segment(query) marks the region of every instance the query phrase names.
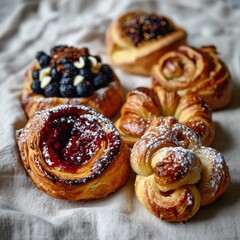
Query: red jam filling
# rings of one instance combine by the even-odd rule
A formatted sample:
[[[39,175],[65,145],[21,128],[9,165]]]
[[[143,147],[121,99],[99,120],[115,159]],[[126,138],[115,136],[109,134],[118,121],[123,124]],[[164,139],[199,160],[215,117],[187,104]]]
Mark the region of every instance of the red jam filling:
[[[43,157],[47,165],[51,167],[58,167],[64,170],[64,171],[73,173],[77,172],[78,168],[88,162],[96,153],[101,147],[102,143],[108,141],[108,136],[104,131],[99,123],[94,119],[87,119],[85,115],[79,116],[69,115],[71,116],[66,116],[58,117],[53,119],[49,119],[41,133],[40,147],[43,154]]]

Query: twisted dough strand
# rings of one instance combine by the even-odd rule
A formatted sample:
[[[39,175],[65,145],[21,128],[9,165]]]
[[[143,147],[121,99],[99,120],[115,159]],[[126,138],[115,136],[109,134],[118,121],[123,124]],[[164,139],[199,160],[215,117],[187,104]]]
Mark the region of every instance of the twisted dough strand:
[[[205,206],[213,202],[223,194],[228,188],[230,181],[229,171],[225,161],[223,155],[214,149],[202,146],[199,135],[189,128],[180,124],[172,117],[160,118],[156,127],[154,121],[143,136],[137,141],[132,150],[130,161],[132,168],[137,174],[135,185],[136,194],[141,203],[151,212],[158,217],[167,221],[174,222],[187,221],[196,213],[201,206]]]
[[[152,77],[152,87],[161,86],[167,89],[176,91],[180,97],[188,95],[199,96],[207,103],[208,103],[212,110],[220,109],[226,107],[230,102],[232,90],[232,83],[229,71],[225,64],[220,59],[217,54],[216,48],[213,46],[205,46],[199,49],[188,46],[180,46],[177,50],[169,52],[164,55],[159,59],[158,63],[153,66],[151,75]]]
[[[215,132],[214,123],[213,123],[211,110],[207,104],[204,101],[197,97],[191,96],[187,96],[180,98],[176,92],[167,90],[161,87],[156,87],[153,91],[153,89],[141,87],[128,92],[126,101],[121,110],[121,115],[115,124],[123,139],[128,145],[133,146],[136,141],[142,136],[147,129],[150,123],[153,122],[156,127],[158,124],[158,116],[175,116],[179,122],[193,129],[200,135],[205,145],[210,145],[213,140]]]

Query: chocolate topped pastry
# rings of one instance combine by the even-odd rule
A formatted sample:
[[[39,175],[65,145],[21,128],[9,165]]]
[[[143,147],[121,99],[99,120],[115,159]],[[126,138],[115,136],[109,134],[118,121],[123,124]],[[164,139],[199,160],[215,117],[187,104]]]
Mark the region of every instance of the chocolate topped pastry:
[[[156,63],[160,56],[170,50],[174,49],[181,44],[186,42],[186,32],[174,23],[168,18],[160,15],[139,10],[137,11],[128,12],[121,16],[110,24],[106,36],[106,43],[108,54],[112,62],[124,70],[130,73],[145,75],[150,75],[152,65]]]
[[[59,45],[51,48],[49,55],[42,51],[37,52],[36,57],[36,61],[33,66],[26,74],[26,80],[24,90],[22,97],[22,104],[28,116],[31,117],[36,110],[42,110],[46,108],[63,104],[71,104],[75,105],[82,104],[89,106],[104,114],[105,116],[110,117],[116,112],[120,104],[122,95],[122,88],[118,79],[109,65],[102,63],[100,56],[90,54],[87,48],[79,48],[63,45]]]
[[[164,36],[169,34],[174,31],[174,27],[173,26],[168,20],[168,19],[162,16],[159,16],[155,14],[144,13],[140,13],[130,17],[126,18],[126,20],[123,24],[122,28],[125,33],[135,46],[137,46],[141,44],[142,43],[150,41]]]

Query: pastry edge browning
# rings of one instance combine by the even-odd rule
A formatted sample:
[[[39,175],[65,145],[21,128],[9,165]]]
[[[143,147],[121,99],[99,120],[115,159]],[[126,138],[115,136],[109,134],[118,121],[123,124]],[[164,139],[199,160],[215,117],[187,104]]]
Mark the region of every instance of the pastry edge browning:
[[[200,205],[200,196],[199,192],[195,186],[184,186],[174,191],[166,197],[166,193],[160,192],[157,188],[156,184],[154,180],[154,176],[152,175],[148,177],[144,177],[137,175],[135,183],[135,191],[138,199],[144,206],[146,208],[157,217],[165,221],[172,222],[186,222],[196,214],[199,209]]]
[[[201,142],[195,140],[194,132],[188,128],[183,126],[182,130],[189,129],[188,131],[183,132],[190,142],[187,141],[187,145],[182,142],[182,138],[178,139],[179,134],[175,132],[172,136],[171,131],[177,128],[171,126],[176,124],[173,120],[168,127],[164,118],[161,126],[150,128],[133,147],[131,154],[130,161],[132,168],[137,174],[135,182],[135,189],[137,197],[142,204],[151,212],[159,218],[171,222],[184,222],[189,220],[198,210],[202,206],[206,206],[217,200],[227,189],[231,180],[228,167],[222,154],[216,150],[208,147],[201,146]],[[190,181],[182,185],[182,178],[176,180],[174,184],[171,183],[175,177],[170,180],[170,184],[166,183],[170,188],[165,188],[160,178],[163,176],[163,181],[167,176],[171,177],[172,171],[179,169],[176,163],[184,166],[186,163],[186,159],[182,159],[183,162],[178,162],[179,154],[177,159],[173,161],[173,166],[166,165],[167,169],[164,175],[163,171],[159,176],[158,170],[164,171],[164,165],[162,157],[168,157],[168,155],[159,156],[158,151],[163,150],[163,153],[174,150],[178,151],[178,148],[195,155],[200,162],[202,167],[191,166],[188,170],[195,175],[195,182]],[[179,196],[184,196],[185,189],[191,189],[187,198],[189,204],[183,202]],[[188,173],[184,171],[182,177],[186,177]],[[162,130],[170,131],[168,134]],[[201,178],[197,177],[201,172]],[[186,212],[180,212],[181,209]]]
[[[230,104],[232,93],[232,82],[230,73],[227,67],[219,57],[218,57],[216,49],[214,46],[204,46],[199,49],[189,46],[185,45],[181,45],[176,49],[167,53],[160,58],[158,60],[151,70],[152,87],[161,86],[166,89],[175,91],[182,97],[186,95],[190,95],[197,96],[203,99],[210,106],[213,111],[221,109],[226,107]],[[195,61],[202,59],[203,63],[199,64],[199,68],[193,73],[196,73],[202,69],[202,71],[196,75],[190,77],[186,76],[187,79],[184,81],[173,81],[175,80],[168,81],[165,77],[163,72],[161,68],[167,60],[177,56],[178,56],[180,59],[181,55],[188,54],[189,51],[193,55],[199,55]],[[219,68],[212,70],[211,68],[213,65]],[[204,62],[207,62],[205,67]]]
[[[143,12],[141,11],[133,11],[125,14],[111,24],[107,30],[106,35],[106,41],[107,51],[110,58],[113,64],[121,68],[125,71],[134,74],[149,76],[151,72],[151,68],[158,60],[162,55],[171,50],[175,49],[179,46],[186,43],[186,39],[187,35],[185,31],[180,27],[175,24],[169,19],[167,20],[175,27],[175,31],[159,39],[151,41],[152,42],[141,44],[143,45],[139,47],[135,47],[131,44],[129,44],[129,41],[121,37],[121,31],[119,28],[119,22],[126,16],[135,12]]]
[[[129,146],[133,146],[135,143],[143,134],[148,128],[149,124],[157,126],[162,117],[168,117],[168,114],[173,115],[180,123],[189,127],[196,131],[202,138],[204,145],[209,146],[213,141],[215,133],[215,127],[213,122],[211,109],[209,107],[202,99],[194,96],[187,96],[180,98],[176,92],[162,88],[164,87],[157,86],[154,90],[146,87],[141,87],[128,92],[126,100],[121,110],[121,115],[115,123],[116,128],[117,128],[124,140]],[[141,125],[141,129],[142,134],[137,134],[138,129],[137,126],[138,121],[141,123],[146,122],[144,129]],[[132,106],[133,97],[136,103],[134,109]],[[150,116],[146,116],[145,111],[151,112]],[[133,122],[133,118],[136,118],[134,127],[132,127]],[[144,102],[150,102],[146,105]],[[152,107],[149,109],[148,105]]]
[[[104,197],[124,186],[128,181],[131,171],[129,160],[130,152],[129,148],[121,141],[120,144],[120,149],[108,166],[102,171],[98,173],[92,178],[85,181],[81,181],[78,185],[76,177],[72,176],[68,173],[67,175],[63,172],[57,170],[57,175],[54,175],[53,173],[44,162],[42,154],[39,148],[40,132],[46,119],[46,113],[49,111],[42,111],[36,113],[34,117],[30,119],[25,128],[21,129],[16,132],[16,140],[19,148],[19,152],[25,169],[28,174],[37,187],[45,192],[49,195],[56,198],[74,201],[79,200]],[[89,108],[82,106],[73,106],[79,109],[89,109]],[[48,173],[52,174],[53,178],[49,177]],[[61,107],[53,108],[51,109],[63,108]],[[67,181],[63,178],[67,176]],[[93,111],[95,110],[90,110],[90,114]],[[69,108],[69,105],[64,107]],[[116,172],[118,175],[116,178]]]

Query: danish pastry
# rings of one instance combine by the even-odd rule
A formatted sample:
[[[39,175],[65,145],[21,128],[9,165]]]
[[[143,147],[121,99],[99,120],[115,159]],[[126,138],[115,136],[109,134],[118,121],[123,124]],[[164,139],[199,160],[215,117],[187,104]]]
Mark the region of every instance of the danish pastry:
[[[131,154],[130,162],[133,170],[137,173],[135,184],[135,189],[137,197],[144,206],[151,212],[158,217],[166,221],[173,222],[179,222],[186,221],[196,214],[200,206],[205,206],[213,202],[223,194],[228,188],[230,181],[230,177],[228,168],[222,154],[211,148],[207,147],[203,147],[199,135],[189,128],[180,124],[172,117],[161,118],[161,123],[158,127],[150,126],[148,130],[133,147]]]
[[[178,45],[186,43],[186,33],[182,28],[178,26],[170,19],[153,13],[146,12],[142,10],[137,11],[132,11],[124,14],[110,24],[106,34],[106,41],[107,51],[112,63],[130,73],[144,75],[150,75],[152,65],[156,63],[161,56],[168,51],[175,49]]]
[[[50,56],[43,52],[38,52],[36,56],[36,60],[32,67],[26,72],[24,88],[21,99],[22,105],[28,117],[32,117],[35,111],[43,110],[52,107],[65,104],[76,105],[82,104],[93,108],[107,117],[112,117],[117,111],[120,106],[122,97],[122,87],[119,80],[109,65],[103,64],[100,57],[91,55],[86,47],[80,49],[63,45],[52,47]]]
[[[212,110],[220,109],[226,107],[229,103],[231,99],[232,87],[232,83],[229,71],[225,64],[220,59],[217,54],[216,48],[213,46],[205,46],[199,49],[188,46],[180,46],[177,50],[171,51],[160,57],[158,63],[153,66],[151,75],[153,87],[161,85],[160,86],[177,92],[179,96],[191,95],[200,97],[207,103],[208,103]]]
[[[123,139],[129,146],[133,146],[136,141],[142,136],[149,126],[150,123],[158,125],[159,116],[174,116],[179,122],[189,127],[198,133],[201,137],[204,145],[209,146],[213,141],[215,133],[215,128],[213,123],[211,110],[208,105],[200,98],[193,96],[185,96],[181,98],[179,96],[175,91],[169,91],[161,87],[157,87],[154,89],[139,87],[127,93],[126,101],[121,110],[121,117],[116,121],[115,125],[119,131]]]
[[[101,114],[90,108],[82,105],[76,106],[64,105],[37,112],[32,117],[24,128],[17,131],[16,138],[23,164],[28,174],[37,187],[53,197],[61,199],[72,200],[99,198],[104,197],[122,187],[127,183],[131,170],[129,162],[130,150],[122,141],[119,134],[110,121]]]

